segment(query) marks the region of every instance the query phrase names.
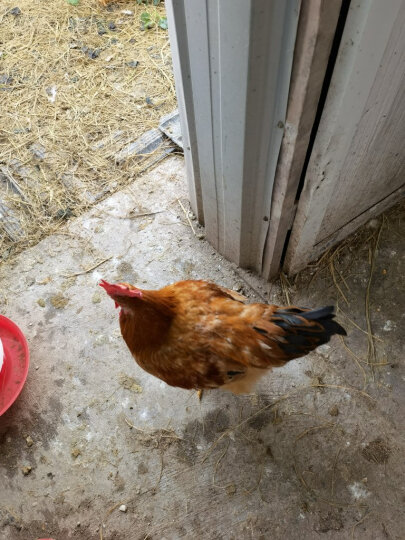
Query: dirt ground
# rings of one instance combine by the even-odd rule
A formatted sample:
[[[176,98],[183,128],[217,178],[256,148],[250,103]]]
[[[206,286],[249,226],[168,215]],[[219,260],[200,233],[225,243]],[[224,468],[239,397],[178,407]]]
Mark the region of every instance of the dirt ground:
[[[187,197],[182,158],[172,156],[124,190],[111,196],[58,232],[3,265],[0,271],[0,310],[23,328],[31,348],[31,364],[27,383],[17,402],[0,420],[0,540],[27,540],[52,537],[56,540],[237,539],[325,539],[400,540],[405,529],[404,498],[404,271],[403,213],[398,209],[371,223],[353,239],[290,282],[270,285],[225,261],[207,244],[194,220],[197,236],[190,228],[177,199],[186,204]],[[242,291],[253,300],[286,303],[286,296],[297,305],[314,306],[339,303],[339,320],[349,332],[345,342],[336,337],[329,345],[272,373],[260,382],[256,394],[238,397],[216,391],[206,392],[200,403],[194,393],[168,387],[136,367],[119,335],[117,314],[111,301],[96,284],[100,278],[133,282],[144,288],[155,288],[182,278],[205,278]]]

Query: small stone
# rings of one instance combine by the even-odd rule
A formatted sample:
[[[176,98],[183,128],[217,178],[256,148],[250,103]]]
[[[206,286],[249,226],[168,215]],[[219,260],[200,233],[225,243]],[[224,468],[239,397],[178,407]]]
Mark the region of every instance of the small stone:
[[[66,220],[73,216],[74,214],[73,210],[71,208],[67,207],[68,208],[61,208],[55,211],[54,218],[62,220]]]
[[[396,326],[395,322],[391,321],[392,320],[387,320],[384,325],[383,329],[385,332],[389,332],[395,329],[396,327]]]
[[[101,301],[101,295],[98,293],[94,293],[94,294],[92,298],[92,303],[95,304],[100,303]]]
[[[81,452],[79,448],[75,447],[73,449],[72,447],[71,453],[72,457],[76,459],[80,454],[81,456]]]
[[[25,476],[29,475],[32,470],[32,467],[30,466],[23,466],[21,469],[24,476]]]
[[[90,58],[92,59],[96,59],[100,54],[101,50],[99,49],[93,49],[89,47],[85,46],[84,45],[81,49],[82,52]]]
[[[112,21],[111,20],[108,24],[108,29],[112,31],[116,30],[116,24]]]
[[[325,357],[326,358],[328,358],[330,354],[330,349],[332,348],[328,345],[325,344],[320,346],[317,349],[318,354]]]
[[[334,417],[338,416],[339,412],[337,405],[335,405],[331,407],[330,408],[328,411],[329,415]]]
[[[107,33],[107,31],[102,22],[98,21],[97,24],[97,30],[99,35],[103,35]]]
[[[138,66],[139,62],[137,61],[130,61],[126,63],[127,66],[132,68],[136,68]]]
[[[35,370],[38,370],[39,368],[39,367],[37,364],[35,367]]]
[[[379,220],[374,218],[369,221],[366,226],[370,229],[377,229],[379,227],[380,223],[380,221]]]
[[[48,472],[47,475],[48,478],[53,479],[54,475],[52,472]]]
[[[124,512],[124,513],[127,512],[127,506],[123,504],[119,506],[119,511]]]
[[[227,494],[230,495],[230,496],[235,494],[236,492],[236,488],[234,484],[231,484],[226,487]]]
[[[31,447],[32,446],[34,442],[32,438],[29,435],[26,439],[26,443],[28,447]]]
[[[11,14],[15,16],[17,16],[21,15],[21,9],[19,7],[15,7],[13,8],[8,12]]]
[[[196,235],[197,237],[197,239],[202,240],[206,239],[205,238],[205,234],[201,233],[200,233]]]
[[[44,299],[43,298],[39,298],[37,301],[38,305],[43,308],[44,308],[46,304]]]

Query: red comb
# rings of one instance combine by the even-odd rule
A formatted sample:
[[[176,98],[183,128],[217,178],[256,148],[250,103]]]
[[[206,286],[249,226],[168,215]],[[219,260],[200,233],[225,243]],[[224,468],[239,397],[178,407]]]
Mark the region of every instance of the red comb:
[[[124,296],[131,297],[142,298],[142,292],[137,289],[130,289],[126,286],[122,284],[111,284],[105,281],[106,280],[101,280],[99,285],[104,288],[107,293],[111,296]]]

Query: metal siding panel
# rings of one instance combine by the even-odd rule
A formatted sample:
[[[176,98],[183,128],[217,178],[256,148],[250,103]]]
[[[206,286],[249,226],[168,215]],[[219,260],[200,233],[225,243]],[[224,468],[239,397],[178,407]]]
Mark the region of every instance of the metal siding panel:
[[[245,134],[244,206],[242,210],[242,248],[241,265],[250,266],[261,272],[264,248],[270,222],[263,219],[270,216],[272,191],[279,153],[284,132],[284,128],[299,12],[299,2],[291,1],[269,3],[265,1],[255,4],[256,8],[253,14],[251,26],[252,41],[249,62],[248,112],[246,121]],[[250,189],[253,182],[254,189]]]
[[[214,109],[215,129],[214,145],[216,153],[216,172],[217,194],[219,201],[219,209],[222,220],[222,227],[219,232],[220,239],[219,249],[227,258],[238,261],[240,256],[241,216],[243,203],[242,196],[244,177],[243,173],[244,159],[244,129],[247,110],[248,62],[249,58],[251,2],[234,2],[230,0],[220,0],[218,45],[219,61],[218,67],[219,83],[217,93],[213,95],[213,104],[218,106]],[[214,81],[216,74],[211,74]]]
[[[196,129],[195,145],[191,141],[191,154],[198,156],[199,173],[207,239],[225,256],[241,265],[261,269],[264,242],[268,226],[263,220],[264,215],[269,215],[273,180],[283,132],[280,122],[284,123],[300,0],[182,0],[185,17],[185,29],[182,20],[169,21],[176,26],[176,35],[186,34],[188,50],[192,93],[184,90],[186,106],[183,114],[193,110]],[[184,70],[177,85],[181,84],[188,72]],[[169,0],[174,6],[181,0]]]
[[[207,234],[212,240],[213,245],[218,249],[218,234],[219,226],[218,219],[217,192],[215,180],[215,158],[213,141],[212,96],[212,89],[211,68],[213,60],[211,57],[209,45],[210,41],[209,35],[212,30],[209,20],[209,3],[196,0],[185,1],[186,19],[186,29],[191,37],[188,42],[190,61],[190,72],[193,88],[193,93],[189,98],[193,103],[197,125],[196,147],[192,147],[192,152],[198,153],[199,157],[200,173],[204,212],[204,220]]]
[[[180,116],[180,121],[185,159],[190,200],[192,208],[200,222],[204,223],[203,200],[201,186],[199,159],[196,138],[195,111],[193,101],[190,97],[193,92],[190,71],[190,60],[188,52],[188,36],[186,28],[184,5],[182,0],[168,0],[166,4],[170,41],[177,98]],[[183,30],[178,32],[179,27]]]

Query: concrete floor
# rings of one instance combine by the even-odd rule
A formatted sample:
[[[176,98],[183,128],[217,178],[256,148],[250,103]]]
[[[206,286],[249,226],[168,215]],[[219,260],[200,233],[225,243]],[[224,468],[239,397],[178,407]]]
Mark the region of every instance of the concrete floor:
[[[398,212],[387,219],[382,230],[370,295],[370,316],[376,341],[378,366],[373,370],[359,361],[367,356],[364,309],[369,273],[369,244],[365,241],[341,251],[339,264],[349,288],[338,278],[346,303],[326,270],[315,273],[313,268],[302,274],[290,292],[293,303],[312,306],[337,303],[360,329],[341,316],[349,334],[345,344],[357,355],[356,359],[338,338],[310,355],[274,372],[261,382],[255,395],[238,397],[214,391],[205,393],[201,404],[194,393],[169,387],[138,369],[119,335],[117,314],[111,301],[97,285],[99,279],[131,281],[144,288],[156,288],[183,278],[205,278],[242,291],[253,299],[284,303],[280,290],[222,260],[204,240],[194,236],[176,199],[186,200],[183,160],[172,156],[127,189],[107,199],[85,215],[70,222],[65,229],[2,266],[0,278],[1,310],[24,330],[31,348],[31,365],[26,385],[16,404],[0,419],[0,539],[110,540],[199,538],[204,539],[398,539],[404,537],[404,390],[403,337],[404,333],[404,253]],[[21,468],[29,466],[33,469],[25,476]],[[96,269],[83,272],[106,258]]]

